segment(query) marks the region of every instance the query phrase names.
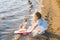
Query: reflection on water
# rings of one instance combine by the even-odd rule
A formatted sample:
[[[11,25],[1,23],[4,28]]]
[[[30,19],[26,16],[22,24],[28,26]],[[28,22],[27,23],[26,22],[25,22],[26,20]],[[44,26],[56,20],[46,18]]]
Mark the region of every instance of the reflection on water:
[[[19,27],[20,23],[24,22],[22,21],[24,20],[20,20],[22,19],[27,15],[30,13],[29,10],[29,6],[30,6],[28,2],[28,0],[0,0],[0,40],[11,40],[12,39],[14,34],[13,35],[13,31],[17,30]],[[33,7],[31,11],[31,14],[35,12],[35,10],[40,10],[41,13],[41,11],[38,7],[40,4],[41,6],[41,0],[31,0]]]

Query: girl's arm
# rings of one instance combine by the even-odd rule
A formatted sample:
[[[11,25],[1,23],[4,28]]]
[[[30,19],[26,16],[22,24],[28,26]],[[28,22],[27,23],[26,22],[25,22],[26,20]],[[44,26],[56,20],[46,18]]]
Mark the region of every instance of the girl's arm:
[[[31,32],[39,25],[35,24],[37,25],[33,26],[30,32]]]

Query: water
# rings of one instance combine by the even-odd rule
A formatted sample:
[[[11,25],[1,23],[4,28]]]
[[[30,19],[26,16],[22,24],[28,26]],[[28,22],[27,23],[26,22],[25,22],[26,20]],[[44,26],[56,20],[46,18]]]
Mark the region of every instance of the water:
[[[41,12],[41,5],[40,7],[42,0],[31,0],[33,7],[31,11],[31,13],[30,13],[29,9],[31,8],[29,8],[30,4],[29,5],[28,0],[0,0],[0,40],[11,40],[13,38],[14,32],[13,34],[14,31],[19,29],[19,25],[24,21],[22,20],[26,15],[30,14],[32,14],[36,11],[34,10],[39,10],[37,11]]]

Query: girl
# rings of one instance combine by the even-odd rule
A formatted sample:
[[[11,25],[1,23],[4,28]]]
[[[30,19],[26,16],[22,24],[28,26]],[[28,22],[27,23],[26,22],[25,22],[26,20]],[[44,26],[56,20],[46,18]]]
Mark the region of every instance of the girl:
[[[48,29],[48,25],[47,21],[43,18],[42,19],[42,15],[38,12],[36,12],[33,17],[33,25],[35,25],[31,28],[30,32],[32,32],[33,36],[35,36],[39,34],[43,34],[45,31],[46,30]]]

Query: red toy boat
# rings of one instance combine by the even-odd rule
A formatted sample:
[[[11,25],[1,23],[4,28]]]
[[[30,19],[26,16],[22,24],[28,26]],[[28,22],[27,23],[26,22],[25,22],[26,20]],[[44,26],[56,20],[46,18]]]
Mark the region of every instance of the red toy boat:
[[[25,30],[21,30],[17,32],[16,30],[15,33],[20,34],[27,35],[31,33],[29,32],[28,32]]]

